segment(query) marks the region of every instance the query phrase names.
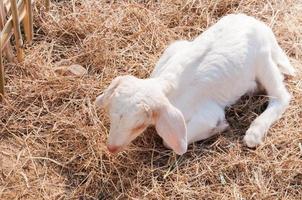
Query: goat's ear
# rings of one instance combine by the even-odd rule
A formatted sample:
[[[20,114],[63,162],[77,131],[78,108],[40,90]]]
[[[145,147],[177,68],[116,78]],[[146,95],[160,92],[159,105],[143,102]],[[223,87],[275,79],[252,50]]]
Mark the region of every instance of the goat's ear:
[[[95,105],[100,108],[106,108],[110,101],[110,100],[116,89],[119,85],[121,83],[122,77],[123,76],[119,76],[114,79],[113,80],[107,89],[102,94],[97,97],[95,101]]]
[[[104,94],[102,94],[98,96],[97,97],[95,101],[95,103],[96,107],[101,108],[103,107],[104,103]]]
[[[155,124],[156,129],[158,133],[163,139],[166,144],[170,147],[179,155],[180,155],[184,154],[187,150],[187,139],[186,126],[183,115],[182,114],[179,110],[170,103],[168,102],[163,106],[155,113],[156,117]]]

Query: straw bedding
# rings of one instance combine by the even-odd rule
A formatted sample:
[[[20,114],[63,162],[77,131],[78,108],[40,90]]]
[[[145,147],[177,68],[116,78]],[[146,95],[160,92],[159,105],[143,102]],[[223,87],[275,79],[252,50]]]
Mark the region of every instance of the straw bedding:
[[[147,1],[57,0],[52,2],[51,11],[46,12],[42,0],[36,3],[34,9],[35,42],[30,46],[25,46],[26,57],[24,62],[19,64],[5,63],[6,81],[6,99],[0,106],[0,199],[289,199],[302,199],[302,100],[301,96],[302,58],[302,2],[291,0],[274,1],[252,0],[183,1],[179,0]],[[149,75],[162,52],[169,43],[178,39],[192,39],[226,14],[242,12],[255,16],[271,26],[281,46],[287,53],[298,72],[296,77],[286,79],[286,83],[293,96],[290,107],[279,121],[270,130],[264,144],[256,149],[247,149],[242,142],[244,133],[253,119],[265,109],[267,99],[265,95],[245,96],[235,105],[227,109],[227,119],[231,125],[231,130],[217,136],[190,146],[188,152],[182,156],[177,156],[163,147],[161,140],[151,127],[125,151],[115,156],[109,154],[105,145],[110,121],[102,111],[94,109],[93,100],[117,75],[131,74],[143,78]],[[66,67],[74,64],[82,65],[88,72],[83,76],[58,73],[57,69]]]

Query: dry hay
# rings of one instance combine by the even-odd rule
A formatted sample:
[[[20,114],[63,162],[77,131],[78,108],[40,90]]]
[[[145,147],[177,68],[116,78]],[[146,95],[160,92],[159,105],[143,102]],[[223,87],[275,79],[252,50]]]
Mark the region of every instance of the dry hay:
[[[47,14],[43,8],[42,1],[37,3],[34,11],[35,40],[32,46],[26,48],[26,61],[19,65],[5,63],[7,96],[5,102],[0,105],[0,199],[190,199],[302,199],[302,140],[301,99],[302,17],[302,1],[286,0],[263,1],[259,0],[175,1],[170,0],[158,1],[126,1],[76,0],[68,1],[53,1],[52,10]],[[115,76],[129,73],[142,78],[147,77],[164,48],[172,41],[178,39],[192,39],[224,15],[232,12],[244,12],[264,21],[272,27],[281,45],[287,52],[298,71],[298,76],[287,80],[287,84],[294,97],[290,107],[284,115],[270,130],[264,144],[256,149],[249,149],[243,146],[242,137],[250,122],[264,109],[266,99],[261,97],[243,97],[241,101],[231,108],[227,109],[227,117],[232,126],[230,131],[210,139],[191,145],[188,152],[183,156],[177,156],[164,148],[159,137],[150,129],[124,152],[116,156],[111,156],[105,148],[108,126],[108,120],[102,111],[96,111],[93,105],[94,98]],[[56,72],[57,67],[68,66],[73,64],[80,64],[88,70],[87,74],[81,77]]]

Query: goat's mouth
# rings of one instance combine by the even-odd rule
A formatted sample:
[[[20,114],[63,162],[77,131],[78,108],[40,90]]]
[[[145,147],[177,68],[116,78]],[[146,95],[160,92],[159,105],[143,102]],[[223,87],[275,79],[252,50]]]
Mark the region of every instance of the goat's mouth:
[[[117,154],[119,152],[123,150],[123,146],[108,145],[107,144],[107,148],[109,152],[113,154]]]

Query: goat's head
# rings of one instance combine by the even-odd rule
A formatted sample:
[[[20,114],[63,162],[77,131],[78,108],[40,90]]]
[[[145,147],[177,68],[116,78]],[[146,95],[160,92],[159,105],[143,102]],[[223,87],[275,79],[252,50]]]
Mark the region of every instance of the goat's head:
[[[110,128],[108,142],[108,150],[113,153],[120,151],[146,129],[150,125],[155,125],[157,132],[170,147],[178,154],[182,154],[186,152],[187,148],[187,142],[186,127],[182,113],[170,103],[162,91],[159,84],[150,79],[145,80],[136,78],[132,76],[121,76],[114,79],[108,88],[100,95],[96,98],[96,105],[108,111],[111,123]]]

